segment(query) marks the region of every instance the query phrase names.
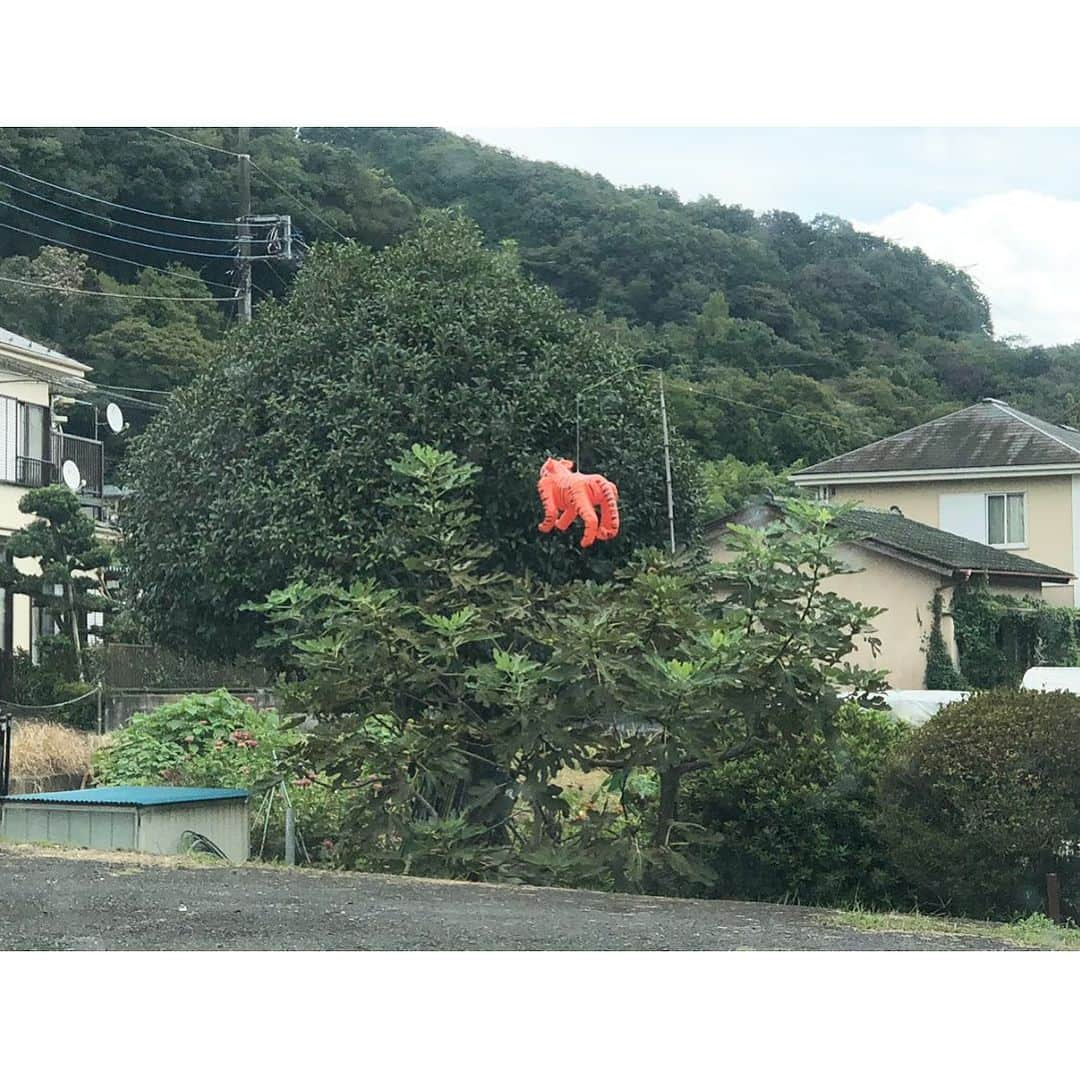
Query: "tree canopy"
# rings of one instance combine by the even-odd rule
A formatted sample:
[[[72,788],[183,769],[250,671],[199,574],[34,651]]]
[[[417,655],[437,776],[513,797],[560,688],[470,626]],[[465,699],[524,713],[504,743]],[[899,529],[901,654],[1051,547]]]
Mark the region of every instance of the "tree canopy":
[[[604,577],[638,545],[663,543],[666,533],[665,479],[656,380],[636,362],[633,351],[567,310],[551,290],[531,283],[511,249],[489,250],[475,226],[453,215],[433,214],[402,243],[377,252],[352,244],[322,246],[309,258],[286,302],[262,304],[249,328],[228,336],[218,356],[180,392],[136,444],[127,477],[135,492],[128,501],[125,522],[130,588],[148,628],[160,641],[208,652],[231,653],[254,642],[260,620],[240,607],[295,579],[350,581],[357,571],[358,553],[384,526],[385,461],[417,441],[448,450],[483,469],[476,496],[497,566],[554,580],[583,576]],[[576,547],[576,530],[556,538],[538,534],[537,470],[547,455],[574,457],[580,403],[581,469],[604,472],[621,489],[622,529],[618,539],[589,554]],[[677,437],[672,445],[677,528],[683,539],[695,529],[700,498],[697,467],[689,450]]]

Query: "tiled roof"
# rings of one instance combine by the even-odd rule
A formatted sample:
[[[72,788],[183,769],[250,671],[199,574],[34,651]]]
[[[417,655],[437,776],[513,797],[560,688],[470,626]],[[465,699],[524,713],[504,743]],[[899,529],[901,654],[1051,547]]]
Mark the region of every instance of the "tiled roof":
[[[1067,583],[1073,579],[1073,575],[1067,571],[1031,560],[918,522],[896,513],[855,508],[842,508],[842,523],[855,538],[851,542],[864,543],[874,549],[899,558],[913,558],[932,565],[948,576],[968,571]],[[706,531],[720,531],[729,523],[737,522],[756,528],[762,528],[781,514],[781,504],[768,496],[750,502],[740,510],[707,524]]]
[[[850,509],[843,514],[843,520],[858,534],[882,546],[913,555],[952,571],[988,572],[997,574],[1038,577],[1043,580],[1069,581],[1073,576],[1068,572],[918,522],[895,513],[857,509]]]
[[[987,399],[972,406],[811,466],[795,474],[796,478],[820,475],[967,469],[988,469],[1017,466],[1076,465],[1080,471],[1080,432],[1033,417],[994,399]]]

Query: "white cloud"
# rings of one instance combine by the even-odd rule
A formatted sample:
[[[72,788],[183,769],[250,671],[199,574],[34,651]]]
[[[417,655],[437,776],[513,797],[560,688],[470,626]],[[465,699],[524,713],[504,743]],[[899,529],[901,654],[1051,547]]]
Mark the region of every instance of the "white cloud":
[[[857,227],[910,247],[919,247],[931,258],[946,261],[967,270],[989,299],[997,336],[1022,335],[1037,344],[1071,343],[1080,340],[1080,200],[1064,199],[1028,190],[1016,190],[976,197],[946,212],[920,202],[870,223],[859,223]]]

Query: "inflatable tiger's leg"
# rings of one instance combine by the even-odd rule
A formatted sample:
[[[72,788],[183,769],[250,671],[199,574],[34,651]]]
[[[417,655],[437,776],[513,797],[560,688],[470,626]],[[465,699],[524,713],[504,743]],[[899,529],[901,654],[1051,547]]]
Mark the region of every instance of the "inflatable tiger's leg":
[[[578,516],[576,508],[571,505],[564,510],[555,523],[555,528],[561,532],[565,532],[571,526]]]
[[[581,548],[587,548],[592,546],[596,540],[599,522],[595,507],[589,497],[584,483],[577,483],[572,490],[572,499],[577,515],[581,517],[584,527],[584,531],[581,541]]]
[[[544,519],[538,526],[538,530],[542,533],[549,533],[555,528],[557,515],[557,511],[553,481],[546,477],[542,477],[536,486],[544,509]]]
[[[598,538],[602,540],[609,540],[614,538],[618,535],[620,524],[618,505],[618,491],[615,484],[605,480],[601,485],[599,505],[601,514],[600,525],[598,531]]]

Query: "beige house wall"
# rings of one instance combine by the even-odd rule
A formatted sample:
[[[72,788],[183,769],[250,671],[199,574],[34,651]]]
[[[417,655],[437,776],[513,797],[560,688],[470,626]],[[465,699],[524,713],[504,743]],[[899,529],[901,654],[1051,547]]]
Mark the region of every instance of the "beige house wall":
[[[826,587],[838,595],[867,606],[886,608],[874,621],[874,635],[882,644],[876,657],[865,640],[860,640],[849,659],[851,663],[864,668],[885,670],[892,689],[923,689],[925,685],[925,644],[931,628],[933,596],[936,590],[941,590],[943,604],[942,635],[955,664],[957,657],[952,621],[947,614],[952,599],[953,583],[951,578],[871,550],[860,545],[846,544],[838,547],[838,555],[855,572],[826,579]],[[735,556],[724,546],[722,533],[709,538],[711,552],[715,561],[728,562]],[[995,591],[1024,595],[1038,595],[1038,584],[1032,587],[994,585]]]
[[[1027,543],[1024,547],[1009,547],[1009,552],[1073,573],[1077,573],[1074,552],[1080,544],[1080,536],[1074,536],[1075,525],[1073,498],[1074,478],[1069,475],[1054,476],[951,480],[909,481],[882,483],[838,484],[830,502],[835,505],[854,501],[867,508],[887,511],[896,506],[909,519],[939,528],[939,496],[945,494],[982,494],[1006,492],[1022,492],[1026,493]],[[1080,592],[1074,592],[1074,585],[1048,585],[1043,587],[1042,595],[1049,603],[1074,606],[1080,597]]]

